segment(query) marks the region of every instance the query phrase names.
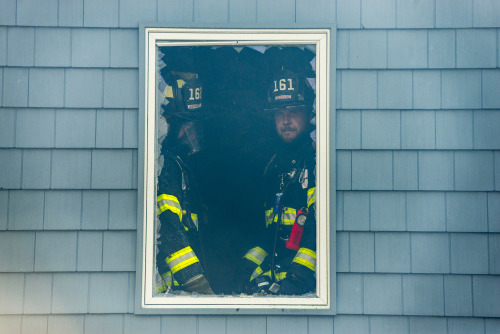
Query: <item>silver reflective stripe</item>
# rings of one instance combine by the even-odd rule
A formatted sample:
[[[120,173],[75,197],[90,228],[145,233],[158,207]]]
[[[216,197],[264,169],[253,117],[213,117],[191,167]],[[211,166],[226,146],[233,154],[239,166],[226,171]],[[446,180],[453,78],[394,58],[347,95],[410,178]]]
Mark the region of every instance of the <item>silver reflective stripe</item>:
[[[158,215],[159,215],[168,209],[179,216],[179,220],[182,221],[182,210],[180,204],[178,200],[175,196],[171,195],[164,194],[157,196],[157,201]]]
[[[175,273],[180,270],[187,266],[192,263],[189,263],[185,261],[187,261],[193,258],[197,258],[194,252],[195,251],[191,251],[187,253],[167,262],[171,269],[173,273]],[[184,265],[180,265],[184,262],[186,262]],[[179,266],[178,268],[175,266]]]
[[[284,207],[284,211],[282,215],[282,225],[293,225],[294,222],[296,217],[296,210],[292,208],[287,208],[289,207],[285,208]]]
[[[315,265],[316,263],[316,258],[313,257],[307,254],[300,252],[298,252],[295,257],[297,258],[298,257],[303,259]]]
[[[159,201],[158,202],[158,207],[161,207],[166,204],[170,206],[174,207],[180,210],[181,210],[181,208],[180,204],[172,200],[163,199]]]
[[[316,266],[316,261],[315,252],[307,249],[301,248],[297,253],[294,258],[292,262],[294,262],[302,265],[314,271]]]
[[[262,271],[261,267],[257,267],[252,274],[250,280],[251,281],[257,277],[261,274],[262,274],[263,270]]]
[[[263,262],[266,256],[264,251],[264,254],[261,254],[261,252],[259,252],[254,248],[252,249],[250,249],[247,253],[248,255],[252,255],[254,257],[260,262],[259,264]]]
[[[315,187],[308,189],[307,194],[307,207],[309,208],[310,206],[316,202],[316,187]]]
[[[197,231],[198,229],[198,224],[199,226],[198,219],[198,215],[194,213],[191,213],[191,219],[192,219],[194,224],[195,224]]]

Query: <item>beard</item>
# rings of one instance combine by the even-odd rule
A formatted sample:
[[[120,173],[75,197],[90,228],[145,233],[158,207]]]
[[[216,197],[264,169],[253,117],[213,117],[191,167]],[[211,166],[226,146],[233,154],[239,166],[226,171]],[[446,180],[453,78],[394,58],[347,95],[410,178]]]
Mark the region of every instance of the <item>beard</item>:
[[[286,143],[290,143],[294,141],[298,136],[299,138],[299,134],[296,128],[288,126],[287,126],[280,128],[279,134],[280,138]]]

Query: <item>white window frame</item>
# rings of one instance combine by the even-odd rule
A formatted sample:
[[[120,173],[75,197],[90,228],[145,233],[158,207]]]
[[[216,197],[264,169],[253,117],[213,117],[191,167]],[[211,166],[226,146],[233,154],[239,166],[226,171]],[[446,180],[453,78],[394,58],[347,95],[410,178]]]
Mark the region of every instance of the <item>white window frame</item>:
[[[136,291],[136,313],[143,314],[292,314],[335,314],[335,202],[335,86],[335,27],[303,28],[212,28],[160,27],[153,25],[142,25],[140,32],[140,95],[138,164],[138,227]],[[256,45],[306,45],[314,45],[316,49],[316,141],[317,156],[316,191],[317,236],[316,297],[296,296],[283,296],[261,297],[222,295],[224,296],[155,296],[153,283],[154,267],[154,228],[156,212],[155,155],[157,108],[158,95],[156,69],[157,46],[202,45],[231,45],[235,46]]]

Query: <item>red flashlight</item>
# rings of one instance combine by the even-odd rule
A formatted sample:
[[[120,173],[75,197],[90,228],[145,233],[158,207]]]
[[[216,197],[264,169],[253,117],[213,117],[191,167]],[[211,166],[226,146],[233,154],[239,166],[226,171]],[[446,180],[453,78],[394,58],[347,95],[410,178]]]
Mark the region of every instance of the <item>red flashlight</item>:
[[[304,229],[304,225],[307,218],[307,216],[308,212],[300,210],[297,211],[297,212],[295,221],[287,244],[286,245],[287,248],[293,250],[297,250],[300,248],[300,244]]]

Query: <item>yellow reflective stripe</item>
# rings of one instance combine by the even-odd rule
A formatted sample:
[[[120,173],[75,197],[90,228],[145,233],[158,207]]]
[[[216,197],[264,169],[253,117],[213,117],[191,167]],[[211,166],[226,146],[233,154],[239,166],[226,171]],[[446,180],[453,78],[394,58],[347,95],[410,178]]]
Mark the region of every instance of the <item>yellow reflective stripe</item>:
[[[269,209],[271,210],[266,210],[265,212],[266,228],[270,225],[272,224],[271,218],[273,214],[273,209]],[[274,222],[277,222],[278,217],[276,214],[274,217]]]
[[[256,268],[252,274],[250,278],[250,282],[251,281],[262,274],[263,271],[261,267],[260,266]]]
[[[185,81],[181,79],[178,79],[177,81],[177,85],[179,89],[183,87],[185,83]]]
[[[168,262],[180,257],[188,253],[193,251],[191,247],[189,246],[186,247],[172,254],[171,255],[171,256],[166,260],[168,264]]]
[[[163,93],[164,97],[168,98],[172,98],[174,97],[173,95],[173,91],[172,86],[167,85],[166,88],[165,88]]]
[[[267,276],[271,278],[272,277],[271,274],[271,270],[268,271],[262,274],[262,276]]]
[[[175,286],[179,286],[179,283],[172,277],[172,273],[173,272],[169,271],[161,275],[162,280],[164,284],[161,285],[156,287],[156,292],[160,292],[158,293],[164,292],[170,287],[173,285]]]
[[[161,276],[165,283],[165,286],[172,286],[172,284],[175,286],[179,286],[179,283],[173,278],[172,273],[173,272],[169,271],[162,275]]]
[[[303,253],[310,256],[311,257],[315,259],[316,259],[316,252],[307,248],[300,248],[298,251],[298,253]]]
[[[156,288],[156,292],[161,293],[167,290],[167,286],[168,285],[164,284],[160,286],[157,286]]]
[[[191,218],[196,227],[197,231],[198,229],[198,215],[194,213],[191,213]]]
[[[199,262],[199,259],[194,254],[187,259],[172,267],[171,268],[171,269],[174,274],[179,271],[195,263]]]
[[[296,217],[296,209],[287,207],[285,207],[282,216],[282,220],[281,224],[284,225],[293,225]]]
[[[263,262],[265,258],[268,254],[260,247],[256,247],[251,249],[245,254],[243,258],[245,258],[259,265]]]
[[[195,263],[199,262],[199,260],[190,246],[187,246],[179,251],[174,253],[168,258],[167,258],[166,262],[170,267],[173,274]]]
[[[286,274],[288,273],[285,272],[278,272],[280,273],[275,273],[275,278],[277,282],[278,280],[278,282],[286,278]]]
[[[177,198],[172,195],[162,194],[157,197],[158,216],[159,215],[168,209],[179,216],[179,220],[182,221],[182,211],[181,206]]]
[[[296,209],[287,207],[286,206],[283,210],[281,217],[281,224],[284,225],[293,225],[296,217]],[[272,224],[271,219],[271,218],[273,214],[273,209],[272,209],[265,211],[266,227],[266,228],[270,225]],[[274,222],[277,222],[278,218],[278,215],[274,215]]]
[[[316,252],[306,248],[300,248],[294,258],[292,262],[294,262],[304,266],[308,268],[313,271],[315,271],[316,263]]]
[[[316,187],[314,187],[309,189],[308,188],[307,195],[307,207],[309,208],[312,204],[316,202],[316,191],[315,193]]]

